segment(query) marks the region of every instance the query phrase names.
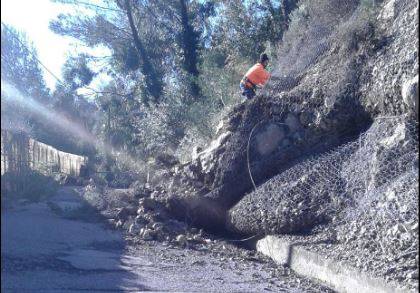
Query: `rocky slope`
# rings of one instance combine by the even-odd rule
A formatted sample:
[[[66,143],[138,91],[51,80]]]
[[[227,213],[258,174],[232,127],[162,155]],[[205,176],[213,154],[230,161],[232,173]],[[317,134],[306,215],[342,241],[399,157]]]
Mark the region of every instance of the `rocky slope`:
[[[299,70],[291,71],[285,76],[275,73],[268,89],[253,99],[236,106],[219,125],[216,139],[205,149],[195,149],[190,162],[181,165],[174,160],[162,160],[161,170],[151,181],[149,187],[139,183],[133,187],[133,194],[139,199],[140,209],[132,214],[129,221],[132,233],[148,238],[159,237],[159,230],[171,231],[153,223],[163,221],[159,217],[174,217],[191,225],[218,232],[230,232],[259,237],[269,233],[305,235],[306,239],[322,239],[330,244],[328,251],[337,258],[365,257],[368,261],[351,260],[378,274],[402,282],[414,289],[418,272],[418,217],[418,143],[418,51],[418,2],[407,0],[387,0],[368,12],[362,4],[349,6],[340,20],[331,27],[320,50]],[[172,240],[177,235],[168,235]]]
[[[418,1],[389,0],[384,2],[382,8],[377,16],[376,29],[377,33],[380,37],[381,48],[366,61],[364,73],[368,81],[361,86],[362,97],[364,106],[373,114],[389,114],[418,113],[418,16]]]
[[[285,79],[274,76],[270,88],[262,95],[235,108],[222,123],[218,131],[218,137],[210,147],[199,153],[190,163],[175,170],[176,177],[190,178],[201,192],[174,190],[166,190],[172,196],[167,205],[173,213],[181,216],[187,213],[198,223],[209,228],[218,228],[225,222],[227,210],[233,206],[248,192],[252,190],[251,172],[254,182],[258,185],[304,160],[310,156],[314,157],[354,139],[371,126],[376,116],[405,114],[416,118],[417,81],[415,73],[419,67],[416,47],[418,22],[409,20],[417,10],[415,2],[400,0],[384,2],[377,12],[374,28],[371,22],[359,24],[358,10],[352,10],[353,14],[337,25],[330,36],[331,45],[315,62],[300,75],[288,78],[297,81],[290,87],[291,82],[284,83]]]
[[[155,181],[161,181],[158,199],[169,214],[192,224],[215,231],[227,230],[247,236],[275,233],[325,233],[330,242],[345,245],[347,251],[360,251],[360,255],[371,255],[371,268],[382,267],[378,274],[386,275],[386,268],[394,267],[397,272],[392,278],[403,280],[410,274],[409,282],[412,286],[417,274],[410,272],[418,270],[418,252],[415,248],[418,242],[418,209],[415,202],[418,196],[418,148],[417,144],[418,116],[418,38],[418,1],[391,0],[383,2],[367,19],[361,17],[361,8],[355,8],[330,32],[328,45],[307,68],[298,74],[283,77],[274,75],[269,89],[252,100],[235,107],[221,123],[217,133],[218,137],[205,150],[196,150],[191,161],[183,165],[168,166],[164,176]],[[408,265],[402,267],[386,256],[403,254]],[[258,188],[253,192],[253,181]]]

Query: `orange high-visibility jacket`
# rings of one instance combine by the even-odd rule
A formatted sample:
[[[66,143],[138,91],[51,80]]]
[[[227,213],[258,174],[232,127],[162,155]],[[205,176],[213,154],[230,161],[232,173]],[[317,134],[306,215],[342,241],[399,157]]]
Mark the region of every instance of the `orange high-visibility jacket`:
[[[260,63],[257,63],[252,67],[248,70],[244,77],[246,77],[253,85],[249,85],[249,83],[247,83],[247,87],[253,87],[254,84],[255,85],[261,86],[266,83],[270,76],[269,72],[265,70],[264,66]]]

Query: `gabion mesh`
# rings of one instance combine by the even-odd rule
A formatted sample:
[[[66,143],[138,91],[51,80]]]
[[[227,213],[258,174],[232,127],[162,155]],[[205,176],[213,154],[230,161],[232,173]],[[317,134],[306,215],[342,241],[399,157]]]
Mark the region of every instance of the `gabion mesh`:
[[[418,222],[418,207],[417,203],[418,197],[419,172],[418,157],[418,122],[406,120],[404,116],[390,118],[380,118],[375,121],[370,130],[361,136],[359,141],[352,143],[357,146],[356,150],[342,166],[339,176],[345,180],[344,188],[346,192],[346,208],[342,216],[342,226],[339,230],[338,237],[341,242],[350,243],[355,239],[360,238],[376,240],[369,244],[373,252],[375,247],[384,255],[395,255],[395,252],[417,254],[418,236],[417,232]]]
[[[317,204],[317,208],[322,209],[334,219],[336,224],[342,225],[340,237],[342,241],[347,242],[359,236],[370,236],[365,234],[374,231],[375,237],[379,242],[384,253],[389,245],[389,250],[397,248],[401,250],[413,249],[417,242],[416,225],[418,221],[418,208],[417,204],[418,194],[418,122],[407,120],[404,116],[387,118],[377,118],[368,131],[362,134],[359,138],[319,157],[312,158],[289,169],[281,174],[274,184],[277,192],[286,200],[295,200],[297,193]],[[264,188],[270,188],[269,183]],[[278,182],[285,182],[279,186]]]
[[[414,228],[418,221],[418,208],[417,204],[418,192],[418,123],[403,116],[397,117],[384,117],[375,119],[371,127],[356,140],[341,146],[329,152],[297,164],[261,186],[258,195],[268,194],[251,200],[265,205],[265,221],[268,226],[264,228],[265,232],[281,232],[293,231],[315,219],[320,214],[327,216],[337,228],[339,241],[348,242],[357,237],[376,240],[382,251],[395,249],[402,250],[412,249],[418,241]],[[278,201],[277,197],[274,193],[281,195],[282,201]],[[272,227],[274,222],[278,227]],[[245,201],[252,198],[246,197]],[[291,218],[295,219],[292,224]]]

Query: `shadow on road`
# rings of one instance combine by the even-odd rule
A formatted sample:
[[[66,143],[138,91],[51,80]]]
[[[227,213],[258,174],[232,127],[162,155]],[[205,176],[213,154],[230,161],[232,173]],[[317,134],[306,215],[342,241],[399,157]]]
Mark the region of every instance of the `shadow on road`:
[[[106,228],[104,220],[94,208],[86,206],[82,199],[72,192],[70,187],[60,188],[58,193],[47,202],[31,203],[24,205],[16,206],[12,209],[2,210],[1,219],[1,240],[2,292],[19,292],[31,290],[44,292],[72,290],[79,291],[126,291],[139,290],[146,291],[151,290],[142,283],[142,277],[135,271],[143,266],[148,267],[147,261],[136,258],[135,260],[126,254],[126,245],[121,233]]]

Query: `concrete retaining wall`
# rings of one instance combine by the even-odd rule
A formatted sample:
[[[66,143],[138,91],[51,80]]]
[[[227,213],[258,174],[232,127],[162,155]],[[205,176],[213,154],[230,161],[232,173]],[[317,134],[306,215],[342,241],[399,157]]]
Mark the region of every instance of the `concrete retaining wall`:
[[[400,289],[396,285],[387,283],[381,279],[372,277],[365,273],[333,260],[329,259],[318,253],[312,252],[304,248],[298,243],[293,243],[275,236],[267,236],[257,242],[257,250],[262,253],[270,257],[278,263],[288,266],[297,273],[303,276],[320,280],[339,292],[378,293],[410,292],[405,290]]]
[[[72,175],[75,176],[79,176],[81,167],[87,164],[87,157],[72,154],[60,151],[51,146],[37,141],[21,133],[14,133],[3,130],[1,132],[1,175],[7,172],[21,173],[29,169],[41,172],[54,172]]]

